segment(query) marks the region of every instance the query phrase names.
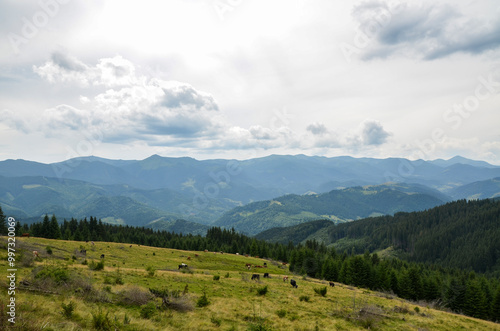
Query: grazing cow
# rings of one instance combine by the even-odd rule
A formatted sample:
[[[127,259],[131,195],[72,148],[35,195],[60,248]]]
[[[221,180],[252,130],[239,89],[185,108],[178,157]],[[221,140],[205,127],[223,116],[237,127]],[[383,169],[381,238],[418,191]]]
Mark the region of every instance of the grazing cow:
[[[188,265],[184,263],[180,263],[182,264],[178,265],[178,270],[185,268],[189,267],[188,266]]]
[[[209,251],[207,250],[206,248],[204,251],[205,253]]]
[[[267,268],[267,264],[266,261],[263,265],[264,268]]]
[[[251,264],[250,263],[246,263],[246,265],[245,265],[248,269],[249,271],[251,267]]]
[[[189,260],[191,260],[191,257],[189,256],[186,258]]]
[[[95,246],[95,244],[92,240],[91,245],[94,246]]]
[[[283,276],[283,280],[284,282],[288,281],[288,276]]]
[[[290,283],[292,286],[292,287],[297,288],[298,288],[298,285],[297,285],[295,280],[293,278],[292,280],[291,278]]]
[[[238,251],[237,253],[234,254],[239,255]]]
[[[285,266],[288,264],[286,262],[282,262],[282,265]]]
[[[245,257],[249,257],[249,255],[247,254],[245,254]]]
[[[131,248],[132,248],[132,245],[128,246]]]
[[[200,255],[196,254],[195,253],[195,257],[198,257]]]
[[[334,287],[335,286],[334,282],[330,281],[329,284],[330,287]]]
[[[270,278],[270,277],[269,273],[264,273],[264,276],[262,277],[266,278]]]
[[[20,236],[24,237],[28,237],[29,239],[30,234],[28,233],[24,233]]]
[[[105,258],[105,255],[103,254],[101,254],[100,258],[103,259]]]
[[[260,280],[260,275],[258,274],[253,274],[251,278],[251,280]]]
[[[39,255],[38,251],[33,251],[33,257],[35,258],[39,257]]]
[[[221,254],[223,254],[223,251],[220,251]]]

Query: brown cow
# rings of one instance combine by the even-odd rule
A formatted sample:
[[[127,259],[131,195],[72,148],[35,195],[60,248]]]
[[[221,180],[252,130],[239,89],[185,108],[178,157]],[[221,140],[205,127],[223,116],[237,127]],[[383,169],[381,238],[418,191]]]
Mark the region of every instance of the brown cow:
[[[28,237],[29,239],[30,234],[28,233],[24,233],[20,236],[23,237]]]
[[[283,280],[284,282],[288,281],[288,276],[283,276]]]
[[[34,258],[38,258],[39,256],[39,255],[38,251],[33,251],[33,256]]]
[[[329,284],[330,287],[334,287],[335,286],[334,282],[330,281]]]

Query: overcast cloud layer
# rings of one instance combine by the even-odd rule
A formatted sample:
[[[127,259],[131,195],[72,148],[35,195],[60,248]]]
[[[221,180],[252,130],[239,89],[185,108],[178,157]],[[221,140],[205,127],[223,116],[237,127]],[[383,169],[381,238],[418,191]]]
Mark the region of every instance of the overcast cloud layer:
[[[500,164],[500,7],[495,1],[426,1],[422,2],[386,1],[356,1],[339,3],[325,0],[301,1],[172,1],[160,4],[155,1],[131,2],[42,0],[38,2],[7,1],[0,3],[0,159],[19,158],[44,162],[54,162],[77,156],[95,155],[108,158],[141,159],[155,153],[165,156],[189,156],[197,158],[247,158],[273,154],[342,155],[423,159],[449,158],[457,154]]]

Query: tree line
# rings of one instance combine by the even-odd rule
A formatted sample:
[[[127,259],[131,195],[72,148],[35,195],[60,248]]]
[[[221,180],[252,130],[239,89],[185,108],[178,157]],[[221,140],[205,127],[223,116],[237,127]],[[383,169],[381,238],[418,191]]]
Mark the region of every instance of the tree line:
[[[377,253],[371,253],[367,250],[362,254],[357,254],[356,248],[339,252],[334,248],[314,240],[309,240],[302,244],[294,245],[291,241],[287,244],[271,243],[246,236],[237,232],[233,229],[210,228],[205,236],[180,234],[147,228],[108,224],[94,217],[87,218],[58,221],[55,215],[45,215],[42,222],[22,225],[19,221],[16,226],[16,234],[28,233],[32,236],[54,239],[85,241],[103,241],[136,244],[176,249],[201,251],[205,250],[244,254],[277,260],[289,263],[290,272],[354,286],[393,293],[404,299],[433,302],[452,311],[479,318],[500,321],[500,281],[496,278],[472,271],[433,264],[402,260],[395,258],[380,258]],[[0,207],[0,226],[5,227],[5,217]]]

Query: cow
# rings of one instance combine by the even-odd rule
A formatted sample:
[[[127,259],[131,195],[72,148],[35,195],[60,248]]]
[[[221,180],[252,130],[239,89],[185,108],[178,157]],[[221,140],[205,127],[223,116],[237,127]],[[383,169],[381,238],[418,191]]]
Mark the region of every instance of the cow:
[[[270,277],[269,273],[264,273],[264,276],[262,277],[266,278],[270,278]]]
[[[266,261],[263,265],[264,268],[267,268],[267,264]]]
[[[195,253],[195,257],[198,257],[200,255],[196,254]]]
[[[191,260],[191,257],[189,256],[188,255],[187,260]]]
[[[103,254],[101,254],[100,258],[103,259],[105,258],[105,255]]]
[[[30,234],[28,233],[24,233],[20,236],[23,237],[28,237],[29,239]]]
[[[245,265],[248,270],[250,270],[252,265],[250,263],[246,263],[246,265]]]
[[[38,251],[33,251],[33,256],[34,258],[38,258],[39,256],[39,255]]]
[[[185,268],[188,268],[188,265],[184,263],[180,263],[182,264],[178,265],[178,270]]]
[[[330,281],[329,284],[330,287],[335,287],[335,286],[334,282]]]
[[[95,246],[95,244],[92,240],[91,242],[91,245],[94,246]]]
[[[251,278],[251,280],[260,280],[260,275],[258,274],[253,274]]]
[[[132,248],[132,245],[128,246],[131,248]]]
[[[288,276],[283,276],[283,282],[289,281],[288,280]]]
[[[298,288],[298,285],[297,285],[295,280],[293,278],[292,280],[291,278],[290,283],[292,286],[292,287],[297,288]]]
[[[206,248],[204,251],[205,253],[209,251],[207,250]]]
[[[234,254],[239,255],[238,251],[237,253]]]

